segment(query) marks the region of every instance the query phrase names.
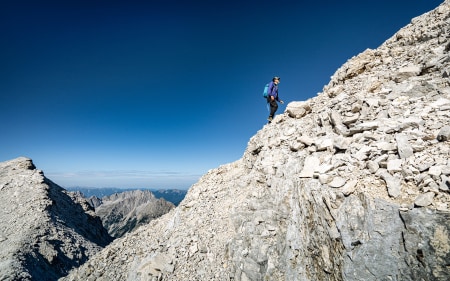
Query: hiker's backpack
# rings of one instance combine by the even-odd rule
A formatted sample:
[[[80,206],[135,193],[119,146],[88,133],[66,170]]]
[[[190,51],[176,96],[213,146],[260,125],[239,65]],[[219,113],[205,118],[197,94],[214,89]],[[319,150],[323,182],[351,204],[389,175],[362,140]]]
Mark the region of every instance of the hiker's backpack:
[[[263,98],[267,99],[269,87],[269,83],[265,85],[263,93]]]

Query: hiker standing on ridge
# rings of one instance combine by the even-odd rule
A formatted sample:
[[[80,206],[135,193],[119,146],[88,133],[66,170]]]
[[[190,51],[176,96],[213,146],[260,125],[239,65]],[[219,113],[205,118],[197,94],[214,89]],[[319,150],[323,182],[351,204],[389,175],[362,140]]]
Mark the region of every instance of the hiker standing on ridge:
[[[270,105],[270,114],[268,118],[269,123],[273,120],[275,113],[278,109],[278,105],[277,101],[281,103],[281,104],[285,103],[283,101],[279,99],[278,92],[278,85],[280,81],[280,77],[276,76],[275,76],[269,84],[268,88],[267,101]]]

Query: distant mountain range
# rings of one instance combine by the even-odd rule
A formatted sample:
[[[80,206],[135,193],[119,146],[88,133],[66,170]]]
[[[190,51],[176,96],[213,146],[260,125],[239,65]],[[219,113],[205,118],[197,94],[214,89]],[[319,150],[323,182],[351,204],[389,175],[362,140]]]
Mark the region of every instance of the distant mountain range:
[[[88,187],[66,187],[66,190],[71,191],[77,191],[81,192],[84,196],[86,198],[93,196],[100,198],[111,195],[115,193],[121,193],[127,191],[139,190],[143,191],[147,190],[152,192],[157,199],[162,198],[172,203],[176,206],[183,200],[188,190],[172,189],[158,189],[160,190],[152,189],[140,188],[134,189],[111,187],[102,188]]]
[[[141,191],[143,190],[121,190],[124,191],[100,198],[93,196],[87,198],[88,203],[95,209],[95,213],[101,218],[103,226],[105,227],[110,235],[115,238],[121,237],[142,225],[146,225],[152,220],[161,216],[167,213],[175,207],[173,203],[169,202],[163,198],[158,198],[149,190]]]

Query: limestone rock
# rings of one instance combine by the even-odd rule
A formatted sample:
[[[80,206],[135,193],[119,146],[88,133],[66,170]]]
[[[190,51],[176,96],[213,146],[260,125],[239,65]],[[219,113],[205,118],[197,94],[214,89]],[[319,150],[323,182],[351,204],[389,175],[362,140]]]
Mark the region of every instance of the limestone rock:
[[[425,207],[430,205],[433,203],[433,199],[435,195],[435,193],[433,192],[426,192],[428,193],[421,194],[418,196],[414,202],[416,206],[423,207]]]
[[[347,181],[343,187],[343,191],[342,191],[345,196],[347,196],[355,192],[356,191],[357,183],[358,185],[358,180],[354,179],[354,180]]]
[[[347,182],[344,178],[340,177],[336,177],[329,183],[328,184],[329,186],[334,188],[338,188],[343,187],[346,183]]]
[[[395,77],[395,81],[397,82],[401,82],[406,80],[414,76],[418,76],[421,73],[422,69],[420,66],[412,65],[411,66],[403,67],[399,69]]]
[[[396,137],[397,144],[399,156],[403,159],[412,156],[414,152],[412,147],[409,143],[407,136],[404,134],[397,134]]]
[[[446,141],[450,140],[450,126],[444,126],[439,132],[437,138],[438,141]]]
[[[389,196],[396,198],[400,196],[401,192],[401,179],[398,177],[393,176],[386,172],[382,172],[381,174],[380,172],[380,177],[386,182],[387,188],[387,189]]]
[[[300,172],[299,177],[306,178],[312,178],[314,174],[314,173],[318,168],[320,164],[320,160],[316,157],[312,156],[310,156],[305,159],[305,160],[302,171]]]
[[[296,101],[298,102],[290,102],[287,106],[286,111],[289,115],[290,117],[295,118],[301,118],[307,114],[312,110],[307,102],[300,102]]]

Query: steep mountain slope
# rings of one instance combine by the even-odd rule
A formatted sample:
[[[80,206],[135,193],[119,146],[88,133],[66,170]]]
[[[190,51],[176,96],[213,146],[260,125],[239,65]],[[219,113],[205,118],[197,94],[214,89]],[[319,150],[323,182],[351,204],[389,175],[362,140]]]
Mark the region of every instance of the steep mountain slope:
[[[0,215],[0,280],[55,280],[64,275],[72,268],[80,265],[112,240],[103,227],[99,218],[94,213],[85,200],[66,191],[44,177],[42,171],[36,169],[31,160],[23,157],[0,163],[0,204],[2,208]]]
[[[89,200],[99,202],[97,203],[90,204],[95,206],[95,213],[101,218],[103,225],[108,231],[110,235],[116,238],[122,236],[126,233],[132,231],[142,225],[146,224],[152,220],[161,216],[167,213],[174,208],[173,204],[162,199],[156,199],[155,195],[149,191],[133,190],[135,191],[127,191],[103,197],[99,200],[95,200],[96,197]]]
[[[450,196],[449,192],[450,160],[450,0],[446,1],[436,9],[415,19],[376,50],[367,50],[351,59],[336,71],[330,82],[316,98],[289,104],[285,112],[251,138],[242,159],[210,171],[195,184],[178,207],[162,217],[114,242],[63,280],[200,280],[450,280]]]

